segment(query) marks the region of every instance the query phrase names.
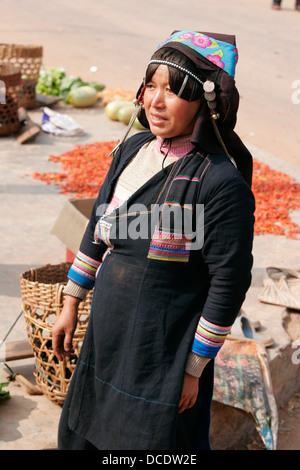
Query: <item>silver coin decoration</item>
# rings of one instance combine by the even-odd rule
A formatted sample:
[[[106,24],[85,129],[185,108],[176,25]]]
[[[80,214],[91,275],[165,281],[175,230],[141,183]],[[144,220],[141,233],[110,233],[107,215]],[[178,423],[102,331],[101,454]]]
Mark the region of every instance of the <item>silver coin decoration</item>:
[[[211,81],[208,80],[204,82],[203,87],[204,91],[206,92],[210,92],[214,91],[215,87],[215,84]]]
[[[216,94],[213,90],[212,92],[204,92],[204,96],[207,101],[214,101],[216,97]]]
[[[210,109],[214,110],[216,107],[216,101],[208,101],[208,105]]]

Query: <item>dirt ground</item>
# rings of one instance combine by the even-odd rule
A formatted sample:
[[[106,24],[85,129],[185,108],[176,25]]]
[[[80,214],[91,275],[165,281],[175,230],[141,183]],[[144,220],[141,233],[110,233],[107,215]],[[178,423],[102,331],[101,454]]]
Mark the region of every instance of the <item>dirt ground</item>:
[[[299,392],[295,394],[283,408],[279,409],[279,421],[278,444],[278,450],[300,450],[300,387]],[[285,327],[288,333],[294,341],[300,340],[300,313],[295,311],[289,311],[288,318],[285,323]]]
[[[129,0],[122,2],[115,0],[96,2],[89,0],[69,0],[46,2],[35,0],[1,0],[0,43],[41,44],[44,48],[44,68],[63,67],[71,74],[78,75],[87,80],[93,79],[105,83],[108,88],[121,85],[125,88],[135,90],[139,87],[147,61],[157,44],[175,29],[192,29],[204,31],[216,31],[236,34],[238,39],[239,57],[237,80],[241,98],[237,131],[246,144],[265,150],[280,160],[283,166],[291,165],[300,170],[300,151],[299,120],[300,102],[296,87],[300,79],[300,71],[297,53],[300,48],[299,21],[300,13],[294,11],[294,0],[283,1],[282,11],[276,12],[270,9],[271,0],[252,0],[250,9],[248,2],[215,0],[208,2],[204,0],[190,0],[186,3],[178,0],[151,0]],[[300,449],[300,389],[279,412],[279,423],[278,450]],[[286,327],[293,340],[300,339],[300,314],[290,312]],[[259,438],[254,438],[251,449],[262,448]],[[97,72],[91,72],[91,66],[97,67]]]
[[[299,392],[295,393],[286,404],[278,409],[278,427],[277,450],[300,450],[300,387]],[[300,344],[300,312],[289,310],[284,326],[293,341],[299,340],[299,346]],[[259,436],[254,436],[252,443],[247,446],[247,450],[263,450],[264,447]],[[299,355],[297,357],[299,360]]]

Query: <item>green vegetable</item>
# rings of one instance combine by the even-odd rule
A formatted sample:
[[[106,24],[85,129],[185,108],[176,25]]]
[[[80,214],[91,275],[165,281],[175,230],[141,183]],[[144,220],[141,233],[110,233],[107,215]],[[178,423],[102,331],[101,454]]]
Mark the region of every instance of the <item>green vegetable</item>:
[[[69,103],[76,107],[86,107],[94,105],[98,100],[98,96],[97,91],[94,87],[90,86],[81,86],[71,90],[66,99],[68,103]]]
[[[62,79],[59,90],[60,94],[63,98],[64,99],[66,99],[71,90],[72,90],[78,87],[82,86],[82,81],[80,78],[72,76],[68,77],[67,76]]]
[[[114,100],[116,101],[112,101],[106,105],[105,110],[106,115],[112,120],[118,121],[118,113],[122,107],[132,106],[133,103],[130,101],[118,100]]]
[[[60,87],[62,80],[66,77],[66,73],[64,69],[53,68],[49,71],[41,71],[36,85],[36,93],[40,94],[49,95],[60,96]]]
[[[4,400],[5,399],[10,398],[10,393],[11,392],[7,391],[2,390],[3,388],[8,386],[9,384],[9,382],[3,382],[1,383],[0,381],[0,400]]]
[[[75,76],[67,76],[65,69],[53,68],[49,71],[41,71],[36,85],[36,93],[40,94],[49,95],[60,96],[66,101],[69,93],[76,88],[85,86],[89,86],[93,87],[97,91],[102,91],[105,87],[105,85],[100,83],[94,82],[88,82],[84,81],[80,78]]]
[[[98,91],[103,91],[101,90],[105,89],[105,85],[100,83],[95,82],[91,82],[90,85],[91,85]]]

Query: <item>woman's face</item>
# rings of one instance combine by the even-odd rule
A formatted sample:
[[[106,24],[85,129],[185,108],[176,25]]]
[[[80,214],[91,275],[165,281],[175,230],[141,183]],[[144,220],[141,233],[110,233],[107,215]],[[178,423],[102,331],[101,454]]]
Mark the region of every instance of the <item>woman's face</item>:
[[[170,138],[178,136],[189,135],[193,130],[197,114],[201,104],[202,100],[201,98],[197,100],[190,102],[178,97],[175,93],[172,92],[169,86],[169,78],[168,67],[165,65],[160,65],[153,75],[151,81],[147,83],[144,95],[144,106],[147,119],[149,123],[150,129],[153,134],[162,138]]]

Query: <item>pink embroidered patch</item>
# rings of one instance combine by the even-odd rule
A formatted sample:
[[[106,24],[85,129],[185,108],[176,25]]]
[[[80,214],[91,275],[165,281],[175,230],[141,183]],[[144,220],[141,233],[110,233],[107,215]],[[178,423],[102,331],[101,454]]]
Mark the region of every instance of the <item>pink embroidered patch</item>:
[[[223,69],[225,65],[222,61],[220,56],[218,55],[207,55],[206,58],[213,63],[219,67]]]
[[[197,35],[193,37],[192,36],[191,41],[195,46],[203,48],[209,47],[212,43],[212,42],[209,37],[204,35],[198,36]]]

